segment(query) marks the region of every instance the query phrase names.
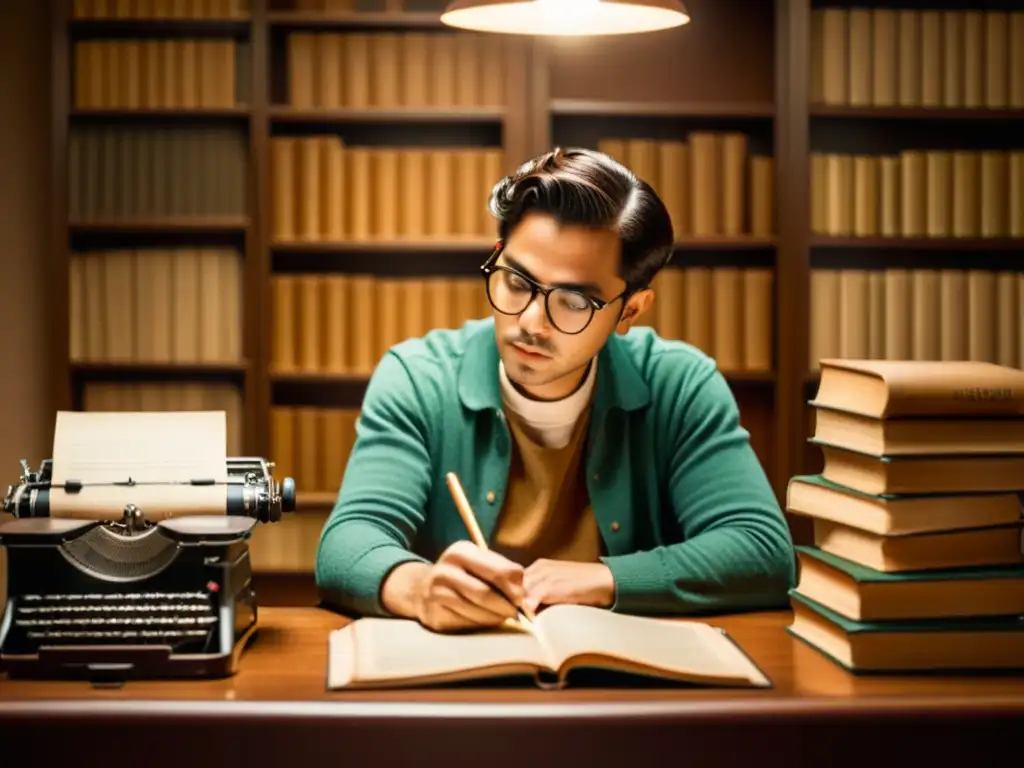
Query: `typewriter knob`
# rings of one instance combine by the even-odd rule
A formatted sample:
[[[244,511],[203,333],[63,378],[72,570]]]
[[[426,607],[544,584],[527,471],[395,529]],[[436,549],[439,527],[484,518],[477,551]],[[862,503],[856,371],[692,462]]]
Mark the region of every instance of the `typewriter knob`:
[[[284,477],[281,482],[281,506],[283,512],[293,512],[295,509],[295,482],[293,478],[289,477]]]

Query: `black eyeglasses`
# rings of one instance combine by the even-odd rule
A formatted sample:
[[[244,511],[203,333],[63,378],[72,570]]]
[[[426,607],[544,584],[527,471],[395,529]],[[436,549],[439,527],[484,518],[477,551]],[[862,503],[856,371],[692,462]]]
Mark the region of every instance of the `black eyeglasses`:
[[[507,315],[518,315],[525,311],[539,292],[544,296],[546,314],[552,326],[565,335],[577,335],[588,327],[595,314],[621,298],[625,301],[630,292],[628,288],[610,301],[601,300],[576,290],[560,287],[547,288],[512,267],[494,264],[503,250],[499,246],[481,268],[486,284],[487,295],[490,303],[497,312]]]

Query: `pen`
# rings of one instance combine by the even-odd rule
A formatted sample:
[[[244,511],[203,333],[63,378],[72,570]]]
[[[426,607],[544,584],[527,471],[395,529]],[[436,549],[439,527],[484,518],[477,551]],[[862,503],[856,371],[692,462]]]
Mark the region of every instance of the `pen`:
[[[489,549],[487,544],[457,475],[453,472],[447,472],[446,477],[448,486],[460,514],[473,542],[484,551]],[[520,623],[526,629],[532,629],[532,623],[522,610],[517,608],[517,616]]]

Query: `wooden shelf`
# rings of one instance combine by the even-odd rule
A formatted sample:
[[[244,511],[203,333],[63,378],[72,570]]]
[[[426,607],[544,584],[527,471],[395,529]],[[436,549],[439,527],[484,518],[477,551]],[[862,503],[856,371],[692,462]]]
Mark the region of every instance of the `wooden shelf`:
[[[679,240],[675,244],[675,249],[708,250],[719,250],[723,251],[740,250],[757,250],[775,247],[775,239],[771,237],[739,236],[708,236],[706,237],[689,237]]]
[[[246,106],[229,107],[169,108],[72,108],[69,112],[69,118],[122,119],[130,120],[139,119],[180,120],[216,118],[249,118],[253,112]]]
[[[925,120],[966,121],[991,121],[1024,120],[1024,109],[956,108],[896,107],[888,107],[833,105],[811,105],[810,110],[811,117],[826,117]]]
[[[381,108],[353,109],[298,109],[279,105],[270,108],[270,119],[276,123],[384,123],[494,123],[503,121],[505,110],[501,107],[406,108],[387,109]]]
[[[908,250],[952,251],[1005,251],[1024,250],[1024,238],[994,238],[914,237],[840,237],[819,235],[810,237],[810,246],[817,248],[852,249],[859,248],[878,248]]]
[[[97,361],[99,362],[84,361],[80,362],[72,361],[70,365],[70,373],[88,378],[131,378],[144,379],[161,377],[169,379],[234,377],[246,374],[249,366],[248,362],[226,363],[172,363]]]
[[[276,241],[271,244],[272,249],[281,252],[327,253],[335,252],[382,253],[440,253],[444,252],[489,254],[495,247],[495,239],[470,238],[462,240],[410,239],[373,240],[369,241]]]
[[[564,98],[550,100],[549,110],[554,115],[657,117],[725,117],[770,118],[776,114],[775,105],[768,103],[740,102],[625,102]]]
[[[325,12],[280,11],[268,13],[268,21],[271,26],[308,28],[309,27],[334,28],[342,27],[353,28],[393,28],[397,27],[430,28],[440,28],[444,26],[441,22],[439,13],[417,12]]]
[[[171,17],[149,18],[95,17],[69,19],[69,27],[72,33],[83,32],[114,32],[124,34],[134,34],[151,35],[155,33],[184,35],[189,34],[203,35],[222,34],[238,35],[249,31],[252,19],[248,14],[230,17],[216,18],[185,18]]]
[[[177,216],[130,219],[102,219],[71,221],[68,226],[72,232],[103,232],[120,233],[149,232],[230,232],[246,230],[250,223],[248,217],[228,216],[209,217],[199,216]]]
[[[278,371],[270,370],[270,378],[272,382],[307,383],[340,384],[366,384],[369,380],[369,374],[304,371]]]

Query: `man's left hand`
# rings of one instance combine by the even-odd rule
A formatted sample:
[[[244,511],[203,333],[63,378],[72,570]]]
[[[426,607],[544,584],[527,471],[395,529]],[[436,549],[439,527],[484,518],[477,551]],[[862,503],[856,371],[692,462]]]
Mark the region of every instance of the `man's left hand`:
[[[531,614],[536,612],[540,606],[568,603],[606,607],[610,607],[614,601],[615,586],[611,570],[602,563],[588,563],[539,559],[525,569],[524,584],[526,592],[525,609]]]

